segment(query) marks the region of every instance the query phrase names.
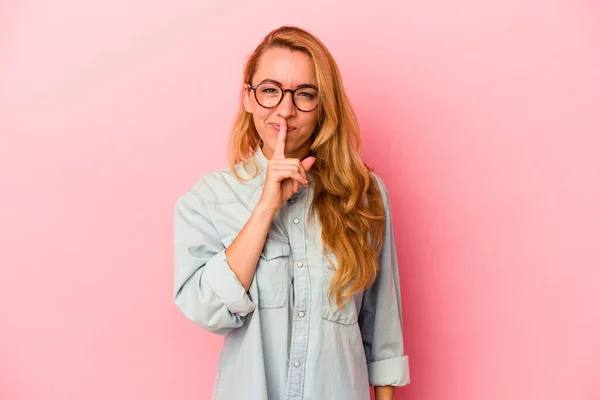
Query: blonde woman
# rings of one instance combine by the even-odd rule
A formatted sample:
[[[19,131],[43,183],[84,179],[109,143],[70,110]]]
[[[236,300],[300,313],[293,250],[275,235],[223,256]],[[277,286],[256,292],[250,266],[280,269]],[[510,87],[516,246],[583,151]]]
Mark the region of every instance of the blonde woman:
[[[175,259],[174,301],[184,315],[205,330],[225,336],[212,398],[220,400],[368,400],[370,385],[374,386],[377,400],[393,399],[395,387],[410,383],[408,359],[404,352],[400,290],[389,196],[386,186],[361,160],[357,152],[361,140],[358,124],[332,55],[315,36],[297,27],[282,27],[269,33],[249,58],[244,69],[240,109],[232,131],[229,168],[207,174],[177,200],[174,231]]]

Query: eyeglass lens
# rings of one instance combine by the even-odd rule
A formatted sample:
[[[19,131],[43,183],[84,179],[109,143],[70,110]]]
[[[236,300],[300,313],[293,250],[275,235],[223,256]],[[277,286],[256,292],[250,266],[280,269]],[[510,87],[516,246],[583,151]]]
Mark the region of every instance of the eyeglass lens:
[[[283,90],[277,85],[270,83],[261,83],[256,88],[255,92],[258,103],[264,107],[270,108],[276,106],[281,101],[283,94]],[[301,88],[295,91],[293,95],[293,101],[297,108],[302,111],[311,111],[317,107],[318,101],[318,92],[313,88],[307,87],[305,88]]]

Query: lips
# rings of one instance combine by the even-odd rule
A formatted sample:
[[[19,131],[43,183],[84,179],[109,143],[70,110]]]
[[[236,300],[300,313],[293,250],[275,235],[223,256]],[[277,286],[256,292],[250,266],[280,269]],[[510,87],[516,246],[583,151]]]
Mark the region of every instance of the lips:
[[[280,128],[280,124],[278,123],[269,123],[270,126],[278,132],[279,132]],[[296,127],[292,125],[287,125],[287,131],[288,133],[296,129]]]

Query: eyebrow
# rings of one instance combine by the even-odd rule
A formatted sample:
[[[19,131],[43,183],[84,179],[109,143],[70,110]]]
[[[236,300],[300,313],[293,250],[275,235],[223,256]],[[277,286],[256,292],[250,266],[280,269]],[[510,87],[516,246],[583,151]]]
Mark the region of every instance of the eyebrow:
[[[264,79],[258,84],[263,83],[273,83],[282,87],[283,87],[283,84],[280,82],[273,79]],[[318,89],[315,85],[311,84],[303,84],[296,86],[296,89],[303,88],[314,88],[315,90],[319,90]]]

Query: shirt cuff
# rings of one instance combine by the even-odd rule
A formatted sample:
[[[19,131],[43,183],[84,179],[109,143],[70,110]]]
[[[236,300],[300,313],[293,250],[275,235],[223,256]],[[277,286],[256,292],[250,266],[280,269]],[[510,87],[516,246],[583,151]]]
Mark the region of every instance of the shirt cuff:
[[[202,284],[208,284],[219,299],[228,309],[232,313],[244,316],[255,310],[256,306],[251,300],[238,278],[229,266],[224,249],[218,253],[206,263],[201,279]]]
[[[378,361],[372,362],[367,365],[368,371],[369,382],[371,386],[385,386],[389,385],[394,386],[403,386],[410,383],[410,377],[408,360],[408,356],[402,356]]]

